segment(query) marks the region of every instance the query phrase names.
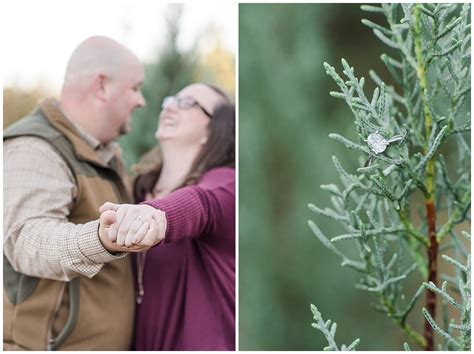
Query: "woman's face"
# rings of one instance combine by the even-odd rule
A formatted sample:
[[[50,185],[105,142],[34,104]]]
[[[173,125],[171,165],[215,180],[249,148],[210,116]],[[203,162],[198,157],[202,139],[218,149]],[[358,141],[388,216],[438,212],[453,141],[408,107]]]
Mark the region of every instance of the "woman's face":
[[[193,84],[186,87],[176,94],[175,99],[171,100],[161,112],[155,137],[161,142],[170,141],[177,142],[183,146],[201,146],[206,143],[208,136],[208,125],[211,119],[205,112],[209,113],[211,117],[218,104],[222,101],[222,97],[212,89],[203,84]]]

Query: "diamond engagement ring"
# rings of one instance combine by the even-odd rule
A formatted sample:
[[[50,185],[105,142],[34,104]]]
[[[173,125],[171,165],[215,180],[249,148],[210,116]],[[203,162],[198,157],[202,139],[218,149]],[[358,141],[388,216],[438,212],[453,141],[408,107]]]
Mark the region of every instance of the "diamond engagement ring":
[[[385,151],[388,145],[394,142],[398,141],[403,140],[403,135],[395,135],[391,138],[387,140],[377,131],[370,134],[365,141],[366,141],[369,147],[375,154],[379,154]],[[364,166],[365,167],[369,166],[373,159],[375,155],[371,155],[365,163]]]
[[[389,144],[403,139],[403,135],[396,135],[391,138],[387,140],[380,134],[376,131],[376,132],[370,134],[367,139],[366,141],[369,147],[375,154],[379,154],[385,151],[387,147]]]
[[[144,225],[144,221],[141,216],[138,216],[136,219],[140,221],[142,225],[143,223]]]

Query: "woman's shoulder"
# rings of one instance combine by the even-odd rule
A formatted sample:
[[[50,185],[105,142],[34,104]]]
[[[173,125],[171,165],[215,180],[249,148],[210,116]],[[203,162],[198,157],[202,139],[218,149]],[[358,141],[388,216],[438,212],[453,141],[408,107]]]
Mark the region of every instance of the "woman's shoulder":
[[[204,189],[213,189],[218,188],[225,187],[229,188],[235,186],[235,168],[231,167],[218,167],[210,170],[204,173],[201,177],[197,185]]]

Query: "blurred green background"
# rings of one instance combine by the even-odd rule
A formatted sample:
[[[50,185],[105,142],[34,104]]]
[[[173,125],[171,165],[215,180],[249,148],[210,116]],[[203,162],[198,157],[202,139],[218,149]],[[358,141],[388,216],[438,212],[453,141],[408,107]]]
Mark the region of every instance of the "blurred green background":
[[[330,157],[335,154],[347,171],[356,171],[359,153],[348,150],[327,136],[334,131],[355,141],[356,137],[352,114],[344,101],[329,97],[329,91],[337,90],[336,83],[324,72],[323,61],[327,62],[341,71],[340,57],[344,57],[355,68],[356,76],[367,77],[366,89],[372,91],[374,87],[368,75],[369,69],[374,69],[385,82],[392,82],[379,56],[388,50],[360,20],[366,18],[379,23],[385,21],[382,16],[362,11],[359,4],[240,4],[239,10],[239,349],[244,350],[321,350],[327,345],[323,335],[312,327],[311,302],[318,307],[324,318],[338,322],[337,344],[349,344],[356,338],[362,339],[357,350],[402,350],[403,342],[407,340],[391,320],[371,309],[371,295],[353,288],[359,276],[353,270],[340,267],[340,260],[326,250],[309,229],[306,220],[313,219],[327,236],[336,236],[338,230],[332,221],[311,213],[307,207],[310,202],[320,206],[329,206],[329,193],[320,190],[320,185],[340,181]],[[406,289],[408,294],[413,294],[422,279],[413,279]],[[409,320],[416,329],[422,328],[421,316],[410,315]]]

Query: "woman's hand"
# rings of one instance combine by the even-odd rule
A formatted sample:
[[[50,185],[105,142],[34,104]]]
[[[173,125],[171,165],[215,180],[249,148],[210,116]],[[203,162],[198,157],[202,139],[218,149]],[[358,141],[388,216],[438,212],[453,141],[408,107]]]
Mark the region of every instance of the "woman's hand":
[[[117,204],[107,202],[102,205],[99,210],[102,214],[100,219],[108,220],[108,239],[118,246],[132,247],[131,251],[137,246],[147,247],[148,248],[157,244],[163,240],[166,233],[167,222],[164,212],[147,205]]]
[[[122,246],[117,245],[117,243],[113,242],[109,239],[109,234],[110,227],[116,220],[116,212],[112,210],[108,210],[101,214],[100,218],[99,231],[99,238],[102,244],[107,251],[111,253],[124,252],[143,252],[148,250],[151,246],[138,245],[134,245],[130,247]]]

